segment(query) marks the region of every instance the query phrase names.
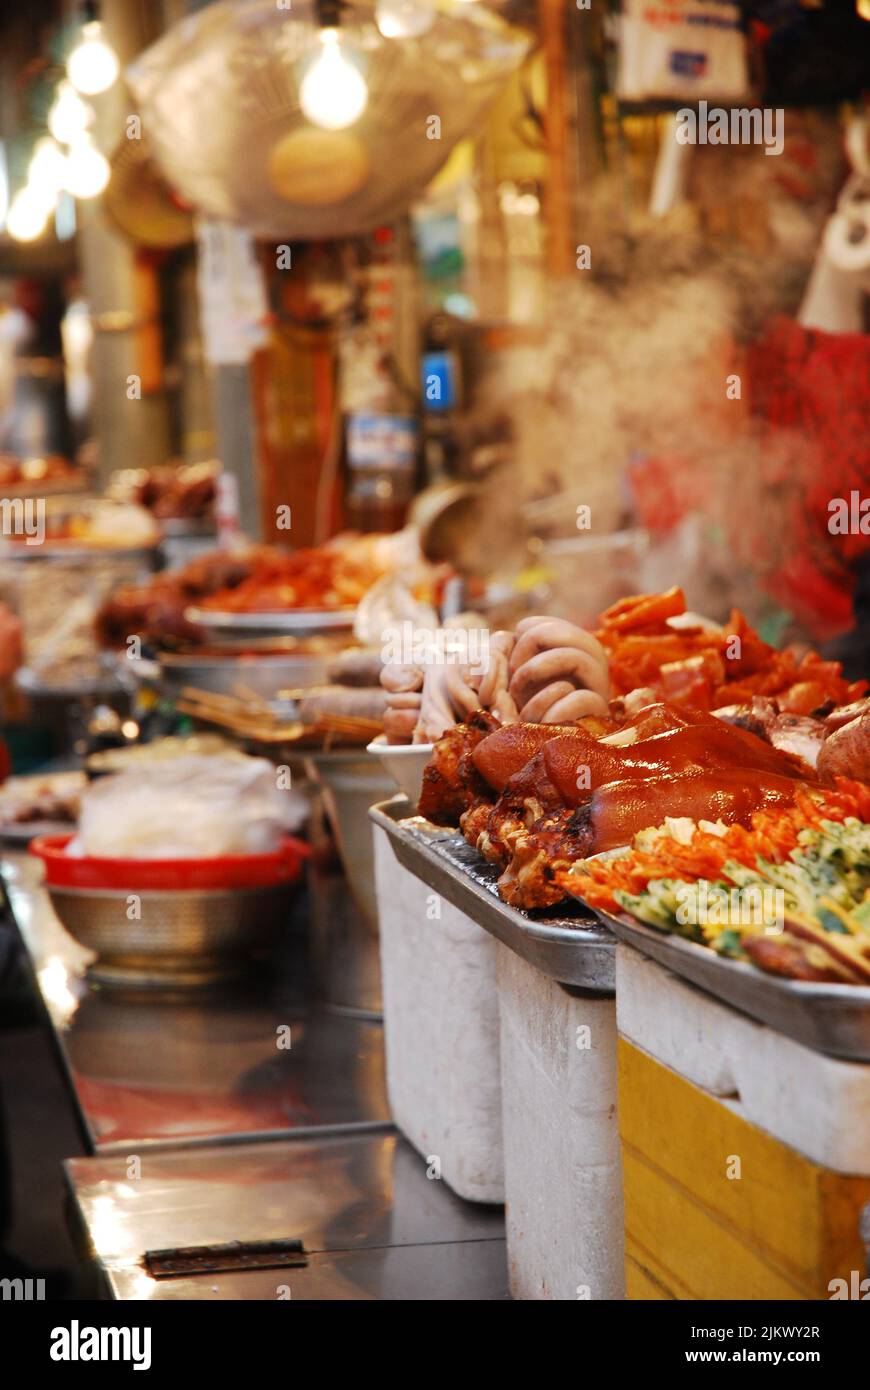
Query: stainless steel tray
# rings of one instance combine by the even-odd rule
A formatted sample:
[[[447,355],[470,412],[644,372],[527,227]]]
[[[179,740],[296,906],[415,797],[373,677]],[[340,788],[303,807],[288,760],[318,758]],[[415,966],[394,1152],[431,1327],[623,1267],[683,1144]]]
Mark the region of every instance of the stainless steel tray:
[[[212,638],[250,636],[312,635],[335,632],[347,632],[352,630],[356,613],[355,607],[330,610],[298,609],[227,612],[191,606],[184,612],[187,620],[202,628]]]
[[[616,916],[599,910],[598,915],[617,936],[663,966],[735,1008],[816,1051],[851,1060],[870,1062],[870,987],[793,981],[769,974],[748,963],[722,957],[706,946],[657,931],[627,916]]]
[[[495,886],[499,870],[484,861],[456,831],[439,828],[413,814],[413,807],[402,797],[371,807],[370,818],[388,834],[394,853],[402,865],[536,968],[561,984],[598,993],[613,994],[615,987],[615,941],[612,933],[587,909],[565,910],[564,906],[532,914],[510,907],[500,899]]]
[[[293,687],[300,688],[326,683],[329,657],[325,654],[231,655],[203,655],[196,653],[175,654],[165,653],[158,658],[161,678],[168,693],[176,697],[186,685],[218,694],[235,694],[239,687],[245,687],[267,701],[275,699],[281,692]]]

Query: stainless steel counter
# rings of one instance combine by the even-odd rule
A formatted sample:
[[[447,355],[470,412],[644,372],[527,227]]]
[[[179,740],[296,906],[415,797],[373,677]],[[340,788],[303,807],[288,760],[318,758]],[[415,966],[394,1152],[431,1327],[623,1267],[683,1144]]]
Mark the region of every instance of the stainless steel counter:
[[[82,1232],[112,1296],[120,1300],[496,1300],[509,1298],[502,1210],[463,1203],[441,1181],[428,1178],[426,1161],[392,1130],[385,1095],[382,1024],[310,1006],[305,922],[292,923],[270,969],[232,987],[171,995],[93,986],[85,975],[90,955],[64,932],[41,885],[41,866],[26,854],[12,853],[0,863],[9,904],[25,943],[93,1156],[66,1160],[64,1167]],[[147,1250],[278,1238],[300,1239],[305,1250],[305,1266],[151,1278],[142,1262]],[[289,1025],[291,1048],[278,1048],[279,1029]]]
[[[84,974],[91,955],[64,931],[41,884],[41,865],[26,853],[4,853],[2,871],[12,911],[28,951],[90,1146],[97,1152],[141,1150],[145,1146],[215,1141],[242,1136],[270,1136],[346,1126],[382,1124],[389,1119],[384,1082],[382,1026],[376,1022],[327,1012],[310,1005],[306,941],[300,923],[290,925],[270,967],[234,985],[208,991],[161,993],[92,986]],[[289,1029],[290,1048],[278,1047]],[[345,911],[356,910],[347,898]]]
[[[66,1174],[79,1213],[114,1296],[119,1299],[158,1300],[290,1299],[301,1300],[492,1300],[508,1298],[503,1216],[500,1209],[462,1202],[441,1181],[428,1178],[426,1161],[395,1134],[358,1135],[146,1153],[137,1177],[124,1156],[103,1156],[67,1161]],[[278,1238],[301,1239],[308,1259],[306,1267],[247,1270],[152,1279],[142,1265],[146,1250]]]

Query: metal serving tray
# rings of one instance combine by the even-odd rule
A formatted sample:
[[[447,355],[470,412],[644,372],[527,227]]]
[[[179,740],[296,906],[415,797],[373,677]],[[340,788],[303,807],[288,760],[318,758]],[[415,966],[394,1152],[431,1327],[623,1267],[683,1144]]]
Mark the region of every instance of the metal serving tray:
[[[186,609],[185,616],[188,621],[202,628],[214,641],[223,638],[237,639],[242,636],[276,637],[281,636],[304,636],[353,630],[356,607],[329,610],[325,609],[298,609],[227,612],[193,606]]]
[[[666,935],[631,918],[598,911],[599,916],[617,936],[663,966],[735,1008],[816,1051],[856,1061],[870,1062],[870,987],[793,981],[767,973],[752,964],[721,957],[708,947],[671,935]]]
[[[415,814],[407,799],[399,797],[370,808],[370,818],[388,834],[395,856],[402,865],[532,965],[562,985],[608,995],[615,991],[615,941],[611,932],[590,911],[578,904],[576,910],[560,908],[532,913],[510,907],[499,898],[495,884],[500,872],[481,858],[456,831],[439,828]]]

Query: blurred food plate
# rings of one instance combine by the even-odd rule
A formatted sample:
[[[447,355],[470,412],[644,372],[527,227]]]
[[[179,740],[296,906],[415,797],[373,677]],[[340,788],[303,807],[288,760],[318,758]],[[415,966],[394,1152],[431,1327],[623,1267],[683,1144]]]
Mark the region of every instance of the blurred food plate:
[[[352,607],[337,609],[295,609],[237,612],[222,612],[193,606],[187,609],[185,615],[188,621],[202,628],[207,634],[215,637],[244,635],[265,637],[288,635],[299,635],[352,630],[356,609]]]

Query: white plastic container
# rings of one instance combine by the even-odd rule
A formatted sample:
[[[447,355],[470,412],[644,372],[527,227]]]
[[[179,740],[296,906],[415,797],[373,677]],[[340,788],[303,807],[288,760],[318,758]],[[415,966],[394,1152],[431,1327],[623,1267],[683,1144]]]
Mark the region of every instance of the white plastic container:
[[[525,1300],[621,1299],[624,1295],[622,1188],[616,1093],[616,1015],[614,998],[570,992],[499,943],[498,958],[507,1236],[510,1285],[513,1298]]]
[[[725,1100],[733,1111],[821,1166],[839,1173],[870,1176],[870,1064],[835,1058],[813,1050],[740,1013],[690,985],[622,942],[617,951],[618,1026],[621,1035],[703,1090]]]
[[[386,831],[374,824],[375,866],[379,912],[388,1095],[396,1124],[426,1162],[461,1198],[499,1204],[504,1200],[498,1001],[496,982],[496,941],[397,861]]]
[[[419,744],[389,744],[385,735],[380,735],[367,746],[367,752],[378,759],[387,775],[393,779],[398,790],[406,796],[412,807],[416,807],[421,794],[424,770],[431,757],[434,747],[433,743]]]

